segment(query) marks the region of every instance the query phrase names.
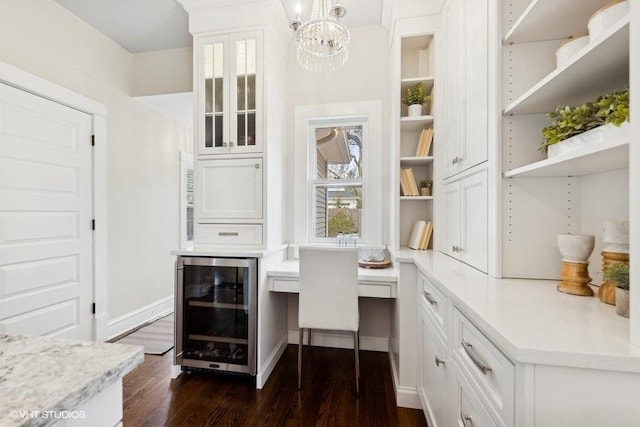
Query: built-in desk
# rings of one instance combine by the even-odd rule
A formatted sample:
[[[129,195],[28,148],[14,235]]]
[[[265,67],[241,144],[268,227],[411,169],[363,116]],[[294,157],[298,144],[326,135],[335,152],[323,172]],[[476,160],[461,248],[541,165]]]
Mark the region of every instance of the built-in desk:
[[[397,298],[397,280],[398,276],[397,272],[394,268],[380,269],[369,269],[358,267],[358,291],[360,297],[387,298]],[[269,290],[274,292],[295,293],[299,293],[299,259],[295,259],[282,262],[271,267],[267,272]]]

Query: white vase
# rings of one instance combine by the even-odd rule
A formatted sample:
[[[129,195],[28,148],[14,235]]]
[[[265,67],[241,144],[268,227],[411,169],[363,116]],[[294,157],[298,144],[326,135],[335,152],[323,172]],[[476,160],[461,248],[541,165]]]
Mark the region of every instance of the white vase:
[[[569,234],[562,234],[557,236],[557,245],[562,255],[562,261],[576,263],[588,263],[588,260],[594,248],[595,242],[595,236],[591,235]]]
[[[629,290],[619,289],[621,288],[616,288],[616,313],[622,317],[629,318]]]
[[[411,117],[421,116],[422,114],[422,106],[423,105],[419,104],[408,105],[408,116]]]

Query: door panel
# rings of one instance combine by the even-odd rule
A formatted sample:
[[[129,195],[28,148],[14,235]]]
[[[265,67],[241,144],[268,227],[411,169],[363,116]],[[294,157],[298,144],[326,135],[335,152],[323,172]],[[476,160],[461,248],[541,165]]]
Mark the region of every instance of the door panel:
[[[73,109],[0,83],[0,332],[57,336],[69,338],[89,339],[93,337],[93,318],[91,307],[93,297],[92,248],[92,183],[91,116]]]

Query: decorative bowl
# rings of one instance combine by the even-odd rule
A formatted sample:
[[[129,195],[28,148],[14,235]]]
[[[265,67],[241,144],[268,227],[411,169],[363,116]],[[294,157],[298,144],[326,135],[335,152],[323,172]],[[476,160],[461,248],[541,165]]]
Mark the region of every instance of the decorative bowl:
[[[563,43],[556,51],[556,66],[560,68],[570,61],[574,56],[577,53],[589,44],[589,35],[584,35],[574,38],[570,39]]]
[[[594,248],[595,242],[595,236],[591,235],[573,234],[561,234],[557,236],[557,245],[562,255],[562,261],[576,263],[587,263],[590,256]]]
[[[592,15],[588,22],[588,28],[590,40],[594,40],[598,38],[613,25],[626,15],[629,11],[629,4],[628,0],[617,0],[608,4],[597,11]]]

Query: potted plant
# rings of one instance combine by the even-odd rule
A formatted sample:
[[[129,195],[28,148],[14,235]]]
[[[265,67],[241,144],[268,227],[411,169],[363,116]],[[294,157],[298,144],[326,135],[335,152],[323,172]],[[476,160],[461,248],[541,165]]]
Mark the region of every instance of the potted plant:
[[[420,181],[420,187],[421,195],[424,196],[431,196],[431,192],[432,184],[433,184],[432,180],[427,179],[423,179],[425,180]]]
[[[575,107],[565,106],[559,106],[555,111],[546,115],[553,120],[552,125],[542,128],[543,142],[538,148],[541,152],[548,153],[548,157],[553,157],[560,154],[578,149],[585,145],[591,145],[600,143],[612,138],[621,137],[614,134],[628,131],[628,126],[623,130],[618,130],[623,124],[629,120],[629,88],[622,91],[608,93],[593,101]]]
[[[422,107],[425,103],[431,99],[431,95],[424,94],[424,90],[421,82],[418,82],[414,87],[408,88],[402,97],[402,101],[408,108],[408,116],[422,116]]]
[[[629,318],[629,264],[617,262],[604,269],[603,276],[605,280],[616,284],[616,313],[621,316]]]

